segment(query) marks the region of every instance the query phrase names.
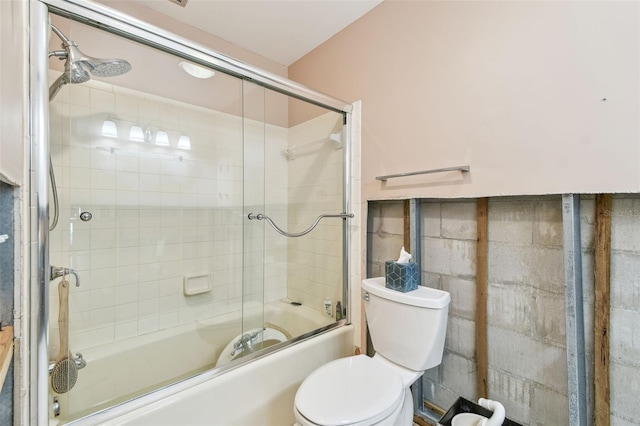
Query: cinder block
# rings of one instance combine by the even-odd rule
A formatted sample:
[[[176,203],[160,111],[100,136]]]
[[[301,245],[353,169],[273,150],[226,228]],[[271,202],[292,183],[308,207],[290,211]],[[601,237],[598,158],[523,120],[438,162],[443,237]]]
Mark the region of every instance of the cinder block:
[[[459,316],[471,320],[475,320],[476,305],[475,307],[476,293],[476,289],[475,282],[459,278],[443,275],[445,276],[441,276],[443,290],[449,292],[451,296],[451,301],[449,307],[449,314]]]
[[[476,266],[476,255],[475,251],[476,241],[466,241],[446,239],[440,239],[427,237],[423,241],[422,270],[429,272],[447,275],[466,277],[475,276]]]
[[[493,200],[489,200],[488,221],[488,240],[491,242],[506,242],[520,244],[532,244],[533,240],[533,220],[534,210],[532,201],[525,201],[519,200],[515,201]]]
[[[492,326],[488,326],[488,334],[489,366],[521,378],[529,379],[562,394],[566,394],[567,389],[566,350],[512,331]]]
[[[617,362],[636,367],[636,374],[640,374],[640,327],[637,326],[640,324],[640,311],[617,308],[611,309],[610,338],[611,358]],[[640,390],[640,379],[638,379],[636,391]]]
[[[475,322],[454,316],[449,316],[447,324],[447,332],[445,346],[447,350],[458,355],[471,359],[475,356]]]
[[[568,411],[568,399],[566,395],[538,386],[534,386],[532,392],[532,401],[531,408],[532,414],[531,425],[558,425],[569,424]]]
[[[451,275],[450,251],[454,241],[428,237],[423,239],[422,260],[421,270],[433,273]]]
[[[562,249],[549,247],[517,246],[498,243],[489,243],[489,258],[488,273],[489,281],[495,283],[526,283],[533,287],[551,291],[560,292],[564,291],[564,255]]]
[[[421,285],[429,287],[438,289],[442,289],[442,280],[441,275],[433,273],[427,272],[422,271],[421,278]],[[451,310],[451,305],[450,308]]]
[[[613,252],[611,256],[611,302],[612,306],[640,310],[640,253],[636,254],[632,253],[620,253]]]
[[[386,202],[379,202],[379,210],[372,208],[374,203],[370,203],[370,209],[371,227],[368,229],[372,232],[380,234],[381,233],[397,235],[404,235],[404,206],[403,201],[394,201]]]
[[[640,422],[637,422],[631,419],[624,419],[612,413],[611,418],[611,424],[615,425],[616,426],[636,426],[640,425]]]
[[[441,236],[447,238],[465,240],[477,240],[476,202],[444,202],[441,207]]]
[[[612,250],[624,250],[640,252],[640,199],[634,198],[614,198],[612,203],[611,220],[611,246]]]
[[[385,234],[381,233],[382,234],[372,234],[369,255],[369,259],[374,262],[381,262],[383,263],[388,260],[397,260],[403,243],[403,237],[400,235]]]
[[[529,423],[531,415],[531,381],[517,377],[493,368],[489,368],[488,374],[489,386],[489,398],[497,401],[504,405],[507,416],[510,419],[525,424]]]
[[[637,421],[640,417],[640,404],[638,404],[638,390],[640,387],[640,371],[638,368],[620,364],[616,362],[611,362],[610,369],[611,411],[614,416],[629,420]],[[634,425],[639,423],[630,423]]]
[[[491,284],[488,288],[488,324],[513,331],[530,336],[531,330],[531,308],[534,302],[533,291],[530,287],[517,285],[509,285]]]
[[[441,203],[425,202],[421,203],[422,237],[440,237],[441,225]]]
[[[533,331],[533,336],[542,340],[548,341],[562,347],[566,347],[566,330],[565,307],[565,302],[563,294],[552,293],[541,290],[534,292],[534,301],[532,315],[531,319]]]
[[[442,364],[442,372],[443,386],[456,394],[475,399],[476,387],[477,366],[475,362],[466,358],[447,351],[445,351]]]
[[[477,241],[470,241],[452,240],[453,244],[451,246],[451,257],[450,259],[451,271],[450,275],[458,277],[475,278],[476,272],[476,249]]]
[[[533,243],[540,245],[563,246],[562,207],[562,199],[555,197],[550,197],[549,201],[547,199],[535,202],[535,213],[533,231]]]

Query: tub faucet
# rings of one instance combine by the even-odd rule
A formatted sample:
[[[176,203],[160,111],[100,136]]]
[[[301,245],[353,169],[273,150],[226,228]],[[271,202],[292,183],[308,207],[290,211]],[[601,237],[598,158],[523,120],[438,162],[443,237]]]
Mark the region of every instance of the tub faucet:
[[[243,334],[240,339],[237,340],[234,345],[233,351],[231,352],[231,356],[235,356],[238,351],[243,351],[252,352],[253,346],[259,334],[263,332],[263,330],[259,330],[255,332]]]
[[[61,277],[65,275],[75,275],[76,285],[78,288],[80,285],[80,281],[78,273],[74,269],[62,267],[52,266],[50,268],[50,280],[53,280],[57,278]]]

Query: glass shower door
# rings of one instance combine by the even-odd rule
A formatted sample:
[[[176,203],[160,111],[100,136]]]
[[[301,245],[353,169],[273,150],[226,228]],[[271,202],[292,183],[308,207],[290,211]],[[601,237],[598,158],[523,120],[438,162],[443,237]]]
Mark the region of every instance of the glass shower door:
[[[243,287],[243,82],[239,79],[219,72],[209,80],[196,79],[182,72],[177,64],[186,60],[72,21],[53,16],[54,24],[68,37],[93,56],[124,57],[133,65],[131,71],[121,76],[104,79],[94,75],[86,82],[62,85],[50,104],[51,154],[59,203],[59,223],[50,233],[50,264],[64,268],[60,275],[50,282],[50,358],[53,368],[60,359],[69,358],[78,375],[73,385],[66,389],[51,386],[51,416],[63,421],[76,419],[216,367],[227,344],[242,333]],[[59,77],[65,62],[52,58],[51,84]],[[52,51],[60,48],[58,39],[52,37]],[[61,320],[68,311],[68,328]]]

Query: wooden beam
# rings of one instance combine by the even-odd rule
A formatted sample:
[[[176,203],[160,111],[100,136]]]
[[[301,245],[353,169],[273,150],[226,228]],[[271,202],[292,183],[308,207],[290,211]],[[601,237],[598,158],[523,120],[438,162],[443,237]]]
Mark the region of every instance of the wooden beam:
[[[487,263],[488,247],[488,198],[479,198],[477,201],[477,234],[476,257],[476,325],[475,329],[476,347],[477,376],[476,391],[476,398],[488,398],[488,357],[487,334],[487,283],[488,267]]]
[[[611,194],[597,194],[596,199],[596,229],[595,252],[595,301],[594,306],[595,310],[594,329],[594,379],[595,385],[594,404],[594,414],[595,426],[610,426],[610,420],[609,340],[610,322],[610,269],[611,247],[611,220],[612,198]]]

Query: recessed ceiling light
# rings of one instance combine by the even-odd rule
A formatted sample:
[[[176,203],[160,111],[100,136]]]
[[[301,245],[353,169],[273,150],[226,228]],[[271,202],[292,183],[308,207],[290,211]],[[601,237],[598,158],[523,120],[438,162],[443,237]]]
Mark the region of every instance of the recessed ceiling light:
[[[205,79],[213,77],[216,73],[212,70],[192,63],[182,61],[184,62],[179,62],[179,67],[184,71],[193,77],[201,79]]]

